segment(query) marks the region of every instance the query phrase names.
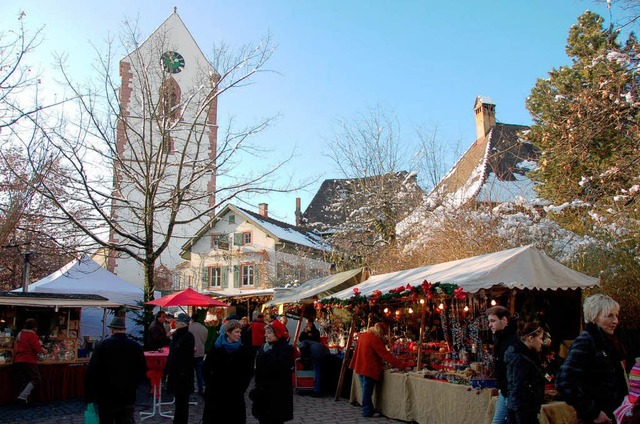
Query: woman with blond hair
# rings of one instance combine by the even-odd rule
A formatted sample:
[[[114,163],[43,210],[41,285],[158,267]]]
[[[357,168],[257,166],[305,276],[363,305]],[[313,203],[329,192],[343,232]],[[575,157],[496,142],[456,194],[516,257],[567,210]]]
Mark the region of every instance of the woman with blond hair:
[[[403,368],[403,363],[392,355],[386,348],[384,338],[387,332],[387,326],[382,322],[378,322],[366,332],[359,334],[357,343],[350,366],[359,377],[362,391],[362,417],[371,417],[374,413],[374,408],[372,400],[373,392],[376,384],[382,377],[385,361],[398,368]]]
[[[583,306],[584,320],[586,324],[584,330],[573,343],[565,360],[556,376],[556,387],[568,404],[575,408],[579,421],[585,423],[615,423],[613,412],[622,402],[628,391],[625,372],[622,362],[624,355],[624,349],[614,333],[618,324],[619,304],[609,296],[602,294],[596,294],[585,299]]]

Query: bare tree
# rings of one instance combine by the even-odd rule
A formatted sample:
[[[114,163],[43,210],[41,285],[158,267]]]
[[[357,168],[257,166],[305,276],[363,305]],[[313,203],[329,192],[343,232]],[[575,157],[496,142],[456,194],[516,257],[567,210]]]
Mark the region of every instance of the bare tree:
[[[32,277],[39,278],[53,271],[74,254],[79,241],[69,239],[59,221],[50,220],[51,204],[38,195],[36,188],[45,174],[59,165],[58,158],[43,146],[42,130],[46,127],[47,115],[66,101],[48,101],[40,93],[41,80],[39,72],[30,62],[33,53],[41,43],[43,36],[42,27],[31,33],[25,25],[26,14],[22,12],[17,16],[18,23],[15,29],[8,29],[0,33],[0,244],[5,248],[0,251],[0,285],[7,290],[16,287],[22,281],[20,251],[31,250],[37,252],[32,258]],[[60,175],[65,173],[59,168]]]
[[[74,109],[68,108],[61,120],[64,124],[47,133],[50,148],[62,157],[64,164],[73,170],[66,193],[59,194],[52,189],[58,175],[54,172],[47,174],[37,190],[55,202],[61,217],[72,222],[81,233],[112,254],[135,261],[143,267],[145,300],[153,299],[156,262],[183,229],[202,226],[220,205],[242,196],[278,191],[289,191],[297,187],[279,186],[275,181],[276,173],[292,156],[270,165],[262,157],[266,151],[252,140],[273,122],[273,117],[237,130],[230,120],[219,137],[216,112],[218,99],[225,92],[248,84],[253,76],[266,70],[265,66],[275,49],[269,35],[257,45],[246,46],[233,53],[225,45],[215,49],[214,58],[200,64],[199,70],[190,76],[189,85],[176,86],[172,66],[180,66],[179,57],[172,56],[169,35],[157,32],[143,44],[134,25],[126,24],[120,41],[127,53],[119,68],[126,82],[121,86],[113,72],[116,43],[110,42],[107,49],[95,49],[101,53],[95,67],[97,76],[93,85],[81,86],[74,84],[61,59],[59,64],[66,86],[79,99]],[[185,238],[195,235],[183,230]],[[249,171],[243,164],[252,163]]]
[[[420,171],[420,183],[427,192],[434,188],[442,180],[450,166],[450,161],[447,156],[459,157],[461,140],[459,139],[446,148],[446,143],[440,138],[438,125],[434,124],[430,128],[424,127],[417,127],[416,134],[419,145],[419,150],[415,157],[417,163],[417,167]]]
[[[322,231],[331,231],[331,243],[344,252],[349,252],[349,257],[340,268],[349,268],[355,265],[366,264],[373,253],[395,242],[395,225],[413,208],[420,202],[423,193],[417,183],[415,173],[407,172],[406,167],[412,168],[412,158],[409,154],[409,146],[401,141],[399,122],[396,117],[378,106],[365,115],[360,115],[354,120],[340,122],[332,138],[329,142],[327,155],[334,163],[344,179],[335,181],[335,192],[334,201],[326,207],[326,212],[335,216],[336,228],[318,228]]]

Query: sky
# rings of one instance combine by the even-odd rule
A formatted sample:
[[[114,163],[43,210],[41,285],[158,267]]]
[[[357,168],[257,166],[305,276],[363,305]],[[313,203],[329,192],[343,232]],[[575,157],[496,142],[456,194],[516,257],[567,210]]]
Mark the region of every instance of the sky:
[[[294,224],[295,198],[300,197],[304,212],[323,179],[342,178],[326,154],[328,140],[333,136],[338,120],[350,121],[378,106],[396,115],[400,123],[402,142],[410,143],[416,128],[437,129],[440,142],[449,147],[459,143],[463,152],[475,141],[474,101],[477,96],[487,96],[495,102],[497,122],[526,125],[533,123],[524,103],[538,78],[545,78],[552,68],[568,64],[565,48],[569,28],[585,10],[592,10],[609,21],[609,12],[604,5],[588,0],[494,0],[482,2],[475,0],[442,1],[426,0],[333,0],[313,1],[291,0],[157,0],[93,2],[81,1],[19,0],[4,8],[0,21],[0,28],[15,28],[19,12],[25,11],[27,28],[33,29],[44,25],[45,40],[31,60],[45,77],[50,77],[53,53],[67,55],[69,68],[79,79],[92,77],[93,46],[104,48],[107,39],[118,35],[125,19],[138,21],[139,30],[145,37],[154,31],[173,11],[174,6],[206,56],[211,54],[214,44],[225,42],[233,48],[258,42],[270,33],[278,47],[267,65],[269,72],[259,74],[251,85],[219,98],[219,124],[232,115],[240,122],[253,122],[279,114],[278,120],[255,140],[270,151],[265,163],[277,163],[295,151],[295,155],[279,176],[283,181],[318,179],[307,188],[290,193],[256,196],[240,206],[257,209],[257,203],[268,203],[270,217]],[[451,156],[447,168],[458,159]]]

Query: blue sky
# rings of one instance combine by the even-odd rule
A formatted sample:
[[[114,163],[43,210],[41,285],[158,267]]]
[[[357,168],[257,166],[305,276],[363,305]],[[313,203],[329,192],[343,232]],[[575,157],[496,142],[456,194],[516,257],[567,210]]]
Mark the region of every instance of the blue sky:
[[[476,139],[472,106],[477,95],[488,96],[495,101],[498,122],[530,125],[531,120],[524,103],[537,78],[544,78],[551,69],[568,63],[564,48],[570,26],[577,22],[577,17],[589,8],[609,20],[606,7],[593,1],[565,0],[540,1],[524,0],[395,1],[361,0],[325,0],[321,1],[281,0],[264,1],[176,0],[87,2],[83,1],[20,1],[5,9],[0,24],[4,28],[14,25],[18,12],[25,10],[29,28],[45,25],[45,41],[34,59],[46,75],[53,51],[67,54],[72,72],[82,78],[90,75],[94,53],[90,45],[104,46],[107,37],[117,35],[124,18],[138,19],[141,33],[148,36],[172,11],[174,6],[205,54],[209,54],[214,43],[226,42],[232,46],[258,41],[270,32],[279,47],[267,67],[276,72],[259,74],[252,85],[219,100],[219,119],[232,115],[246,123],[277,114],[282,115],[257,141],[274,151],[267,160],[275,162],[285,157],[295,148],[297,155],[281,175],[301,179],[317,176],[321,179],[306,190],[293,193],[249,199],[252,204],[268,202],[271,217],[294,223],[295,197],[301,197],[304,211],[323,179],[340,177],[330,160],[321,155],[338,119],[348,120],[378,105],[395,112],[401,123],[404,139],[410,140],[415,127],[438,127],[440,139],[445,143],[460,142],[464,151]]]

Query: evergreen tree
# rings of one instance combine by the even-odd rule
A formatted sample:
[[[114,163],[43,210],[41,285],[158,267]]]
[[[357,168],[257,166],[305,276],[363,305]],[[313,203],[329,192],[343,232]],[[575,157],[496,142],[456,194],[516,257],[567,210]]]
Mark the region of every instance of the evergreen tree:
[[[539,182],[539,194],[557,204],[568,202],[575,204],[586,204],[590,208],[582,208],[583,214],[590,210],[597,212],[588,214],[600,223],[615,224],[630,230],[637,226],[635,196],[638,189],[640,132],[638,127],[640,110],[638,69],[640,53],[637,41],[632,33],[623,46],[617,41],[618,32],[603,27],[603,18],[587,10],[570,30],[566,52],[573,59],[571,65],[551,70],[548,79],[539,79],[527,101],[527,106],[535,121],[528,136],[543,152],[539,168],[532,176]]]

